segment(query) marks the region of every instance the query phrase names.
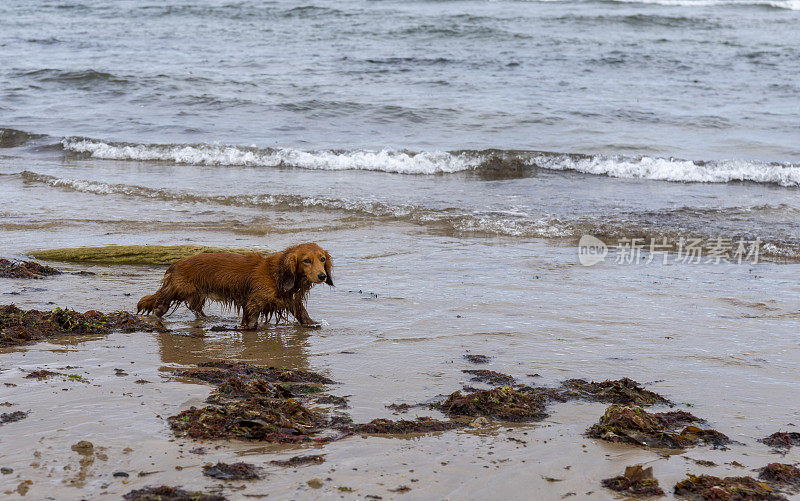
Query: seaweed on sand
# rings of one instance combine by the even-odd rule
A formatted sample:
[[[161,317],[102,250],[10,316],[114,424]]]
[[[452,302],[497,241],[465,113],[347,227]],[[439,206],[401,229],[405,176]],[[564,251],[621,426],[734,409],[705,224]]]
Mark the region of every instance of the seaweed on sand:
[[[26,379],[46,379],[55,376],[62,375],[62,374],[45,369],[38,369],[33,371],[32,371],[25,376]]]
[[[768,465],[760,469],[759,478],[763,480],[781,487],[788,487],[793,493],[800,489],[800,469],[790,464],[779,463],[775,462]]]
[[[608,380],[600,382],[588,382],[582,379],[570,379],[563,382],[561,386],[572,392],[572,396],[599,402],[617,404],[645,406],[670,403],[667,399],[656,393],[645,389],[637,382],[628,378],[623,378],[618,380]]]
[[[329,423],[326,415],[306,407],[299,401],[292,399],[256,397],[243,401],[228,401],[218,405],[189,409],[167,419],[176,435],[200,439],[227,438],[241,438],[283,443],[292,443],[314,440],[314,436]]]
[[[468,370],[462,370],[462,372],[472,375],[471,381],[482,382],[496,386],[503,386],[510,385],[515,383],[515,378],[495,371],[485,370],[470,369]]]
[[[203,466],[203,474],[207,476],[223,480],[251,480],[261,478],[261,468],[249,463],[239,462],[230,464],[219,462],[215,465],[208,464]]]
[[[0,424],[12,423],[18,421],[27,417],[28,413],[21,411],[15,411],[10,413],[4,413],[0,414]]]
[[[606,488],[632,496],[642,497],[647,496],[661,496],[665,495],[664,491],[660,488],[658,480],[653,477],[652,467],[643,469],[641,465],[635,465],[626,467],[624,474],[615,477],[601,480],[601,484]]]
[[[62,273],[61,271],[34,261],[21,261],[17,262],[6,259],[0,259],[0,278],[15,278],[38,279],[46,276],[57,275]]]
[[[587,430],[586,435],[590,437],[615,442],[620,442],[643,446],[676,449],[682,449],[703,442],[718,446],[731,442],[727,436],[715,430],[706,430],[693,426],[687,426],[679,433],[675,432],[678,427],[694,422],[700,422],[700,419],[685,411],[678,411],[662,413],[649,413],[638,406],[628,406],[613,404],[605,412],[598,422]]]
[[[135,490],[123,495],[123,499],[130,501],[227,501],[226,497],[216,494],[209,494],[198,491],[187,491],[177,487],[171,487],[162,485],[157,487],[147,487]]]
[[[241,362],[207,362],[199,364],[197,368],[177,369],[173,374],[177,376],[190,377],[216,385],[217,389],[208,399],[208,403],[219,403],[230,398],[250,398],[256,396],[276,398],[284,398],[311,396],[317,404],[332,404],[342,407],[347,405],[346,398],[320,394],[327,390],[324,384],[337,384],[333,380],[316,373],[290,369],[278,369],[274,367],[261,367]]]
[[[687,474],[687,478],[677,483],[674,488],[674,494],[692,500],[754,501],[759,500],[775,501],[787,499],[783,496],[775,493],[770,486],[751,477],[727,477],[723,478],[707,475],[698,476]]]
[[[325,460],[323,455],[297,455],[299,456],[294,456],[287,460],[273,460],[269,463],[276,466],[288,467],[292,467],[310,464],[322,464]]]
[[[206,401],[212,405],[201,408],[191,408],[167,419],[176,435],[200,439],[239,438],[275,442],[327,441],[332,438],[317,438],[317,434],[325,428],[330,428],[347,421],[330,415],[323,410],[307,407],[308,402],[314,402],[323,395],[316,395],[326,389],[318,384],[335,384],[330,378],[311,372],[257,366],[240,362],[206,362],[194,368],[174,370],[175,375],[196,378],[217,386]]]
[[[401,420],[395,421],[388,419],[375,419],[368,423],[355,425],[347,430],[357,433],[372,434],[399,434],[426,433],[450,430],[464,426],[464,423],[460,423],[452,421],[442,421],[434,419],[430,417],[419,417],[415,420]]]
[[[49,261],[94,263],[101,264],[150,265],[169,265],[182,258],[201,253],[216,252],[228,252],[242,254],[257,252],[269,252],[263,249],[250,249],[211,247],[198,245],[175,245],[171,246],[153,245],[108,245],[110,246],[67,248],[63,248],[33,251],[28,254],[32,257]]]
[[[479,391],[463,394],[459,391],[454,392],[444,401],[431,406],[450,416],[480,416],[509,421],[534,421],[543,419],[547,416],[545,409],[546,397],[541,394],[523,391],[509,386]]]
[[[119,312],[106,314],[93,310],[82,313],[73,310],[57,308],[53,311],[23,310],[12,304],[0,306],[0,347],[28,344],[45,339],[66,335],[99,334],[105,334],[118,330],[125,332],[164,330],[160,324],[144,320],[127,312]]]
[[[335,384],[335,381],[316,373],[293,369],[281,369],[273,367],[262,367],[240,362],[213,361],[198,364],[197,368],[175,370],[175,375],[191,377],[215,384],[225,381],[232,375],[241,376],[258,377],[268,382],[299,383]]]
[[[759,440],[760,442],[778,449],[784,449],[788,450],[793,447],[791,446],[800,445],[800,433],[796,432],[776,432],[769,436]]]
[[[485,355],[477,354],[466,354],[462,356],[466,360],[471,363],[478,364],[485,364],[491,362],[491,358]]]

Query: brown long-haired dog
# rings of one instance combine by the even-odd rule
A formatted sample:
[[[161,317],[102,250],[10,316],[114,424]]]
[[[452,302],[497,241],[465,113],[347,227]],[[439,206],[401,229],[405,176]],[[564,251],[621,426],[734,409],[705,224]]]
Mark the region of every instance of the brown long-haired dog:
[[[277,321],[288,320],[288,314],[292,315],[303,325],[312,326],[318,324],[308,316],[304,303],[312,286],[324,282],[332,286],[332,261],[328,252],[315,243],[303,243],[266,256],[259,254],[203,253],[181,259],[168,267],[159,290],[154,294],[143,297],[137,304],[137,313],[154,314],[161,317],[171,309],[183,303],[199,317],[205,316],[202,310],[207,300],[218,301],[242,314],[242,326],[249,329],[255,329],[262,314],[267,321],[273,318]]]

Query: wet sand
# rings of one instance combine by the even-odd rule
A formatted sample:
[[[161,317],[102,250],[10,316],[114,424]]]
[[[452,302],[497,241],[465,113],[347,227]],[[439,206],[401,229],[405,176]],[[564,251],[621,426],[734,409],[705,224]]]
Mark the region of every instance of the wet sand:
[[[1,426],[2,466],[14,468],[14,473],[0,476],[0,492],[22,498],[15,490],[24,480],[32,481],[25,499],[114,497],[147,485],[180,485],[188,489],[219,490],[231,499],[334,497],[361,499],[374,494],[387,499],[527,499],[534,491],[541,499],[614,497],[599,480],[621,474],[625,466],[636,463],[650,464],[667,494],[687,472],[721,476],[756,475],[752,470],[774,461],[792,463],[800,460],[797,447],[781,457],[756,440],[779,430],[794,431],[799,421],[794,332],[798,324],[795,265],[695,266],[688,275],[685,266],[600,266],[586,269],[577,264],[573,249],[532,242],[512,245],[500,239],[455,239],[388,224],[383,233],[354,230],[308,234],[333,252],[337,287],[313,289],[308,312],[325,324],[319,331],[276,325],[255,333],[209,331],[212,325],[233,325],[237,319],[208,306],[209,320],[198,323],[184,308],[166,320],[169,333],[135,333],[63,340],[1,351],[2,383],[0,400],[14,404],[7,409],[30,411],[28,418]],[[349,396],[353,420],[442,415],[424,407],[396,417],[386,404],[423,402],[473,384],[462,369],[488,369],[512,375],[521,383],[555,386],[567,378],[605,379],[629,376],[677,403],[741,444],[724,451],[701,446],[669,453],[586,438],[582,433],[601,417],[607,405],[577,401],[550,405],[548,419],[532,424],[493,423],[488,427],[409,437],[354,436],[325,445],[307,446],[175,439],[165,419],[203,401],[212,388],[171,374],[173,368],[220,359],[322,372],[342,384],[331,386],[333,395]],[[53,303],[77,309],[130,310],[140,295],[155,287],[164,267],[57,265],[66,271],[89,270],[97,276],[62,275],[41,280],[2,280],[2,298],[24,308],[53,308]],[[202,476],[203,464],[244,460],[266,468],[263,480],[224,482]],[[285,469],[268,463],[300,454],[325,454],[325,463]],[[86,382],[57,377],[46,380],[25,379],[26,371],[43,368],[81,376]],[[292,240],[286,238],[237,240],[235,244],[281,247]],[[93,443],[91,461],[71,448],[82,439]],[[462,358],[467,352],[488,355],[491,363],[475,365]],[[688,458],[710,460],[720,466],[701,467]],[[318,491],[306,483],[317,477],[324,482]],[[528,271],[521,277],[508,276],[509,269]],[[18,253],[33,243],[19,239]],[[208,244],[231,244],[221,238]],[[189,452],[203,446],[205,455]],[[121,470],[130,477],[112,477]],[[409,486],[404,493],[389,490]]]

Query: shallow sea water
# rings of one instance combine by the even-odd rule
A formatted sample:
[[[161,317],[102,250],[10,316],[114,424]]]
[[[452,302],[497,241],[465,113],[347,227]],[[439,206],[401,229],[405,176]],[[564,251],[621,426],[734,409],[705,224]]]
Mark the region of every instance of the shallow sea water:
[[[263,481],[223,485],[229,499],[363,498],[370,494],[389,499],[532,499],[609,499],[599,482],[635,463],[651,464],[667,495],[686,472],[744,476],[771,461],[798,462],[800,452],[776,455],[756,439],[799,426],[800,198],[797,1],[509,2],[348,2],[297,5],[286,2],[86,2],[45,3],[33,11],[25,2],[4,2],[0,12],[0,257],[22,259],[34,249],[113,244],[196,244],[278,249],[303,241],[316,241],[333,255],[335,288],[313,288],[307,309],[324,327],[270,326],[255,333],[211,332],[212,325],[237,323],[235,316],[211,304],[202,323],[182,308],[165,320],[172,332],[67,339],[0,351],[0,380],[0,398],[30,417],[1,427],[0,464],[15,471],[0,477],[0,491],[12,499],[110,499],[145,485],[168,484],[213,489],[221,483],[201,475],[203,463],[241,459],[260,464],[302,453],[326,454],[325,464],[291,469],[268,466]],[[552,405],[545,421],[410,437],[354,437],[314,448],[237,442],[204,445],[207,455],[190,453],[198,444],[173,438],[165,418],[202,401],[211,388],[170,376],[172,368],[220,358],[319,371],[340,382],[332,393],[349,396],[355,421],[393,416],[385,404],[424,402],[471,384],[462,369],[486,368],[515,376],[520,382],[554,385],[568,378],[636,379],[741,443],[723,451],[700,447],[672,455],[585,438],[582,433],[602,415],[605,405],[576,402]],[[127,311],[157,286],[164,267],[47,264],[97,274],[0,281],[0,302],[25,308]],[[620,239],[637,237],[676,245],[682,238],[762,240],[759,263],[680,263],[671,253],[667,263],[617,264]],[[578,239],[589,233],[612,245],[605,262],[587,268],[578,262]],[[89,383],[25,380],[27,370],[67,367]],[[72,444],[89,439],[100,454],[82,471]],[[465,362],[467,352],[493,357],[486,367]],[[15,491],[25,479],[34,482],[24,498]],[[687,458],[713,460],[717,467],[702,467]],[[305,484],[317,476],[325,481],[320,491]]]

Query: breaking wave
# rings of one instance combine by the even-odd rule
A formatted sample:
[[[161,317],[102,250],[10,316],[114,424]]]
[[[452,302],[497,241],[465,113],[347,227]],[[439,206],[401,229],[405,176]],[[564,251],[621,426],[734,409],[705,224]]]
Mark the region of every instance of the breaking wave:
[[[708,243],[719,235],[707,231],[722,232],[733,240],[740,237],[752,240],[759,236],[707,223],[710,219],[719,222],[754,211],[783,214],[794,209],[782,205],[741,208],[734,207],[702,209],[685,207],[656,213],[618,213],[595,217],[562,218],[544,214],[534,214],[513,210],[487,210],[479,211],[456,207],[436,208],[415,204],[392,204],[377,200],[284,194],[215,195],[123,184],[57,177],[28,171],[19,174],[23,180],[65,190],[100,195],[113,195],[170,202],[177,204],[185,203],[206,206],[213,205],[276,210],[307,210],[342,211],[371,220],[397,221],[426,226],[432,230],[453,234],[468,233],[512,237],[547,239],[572,245],[583,235],[591,234],[612,245],[627,238],[640,238],[642,242],[665,242],[674,248],[687,234],[704,238]],[[763,240],[762,254],[765,259],[781,262],[797,262],[800,258],[800,246],[795,240],[777,237]]]
[[[186,145],[117,143],[84,138],[66,138],[61,141],[64,149],[69,152],[101,159],[168,162],[182,164],[230,166],[284,167],[326,170],[364,170],[406,174],[442,174],[469,171],[507,172],[522,175],[527,171],[538,169],[576,172],[622,178],[635,178],[679,182],[722,183],[743,181],[793,187],[800,186],[800,166],[787,163],[775,163],[747,160],[697,161],[670,158],[566,154],[547,152],[509,150],[486,150],[414,152],[388,149],[378,150],[303,150],[288,148],[264,148],[207,144]]]

